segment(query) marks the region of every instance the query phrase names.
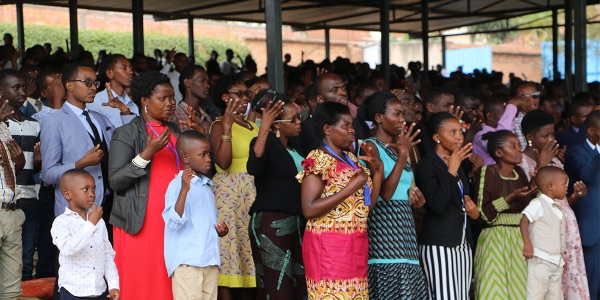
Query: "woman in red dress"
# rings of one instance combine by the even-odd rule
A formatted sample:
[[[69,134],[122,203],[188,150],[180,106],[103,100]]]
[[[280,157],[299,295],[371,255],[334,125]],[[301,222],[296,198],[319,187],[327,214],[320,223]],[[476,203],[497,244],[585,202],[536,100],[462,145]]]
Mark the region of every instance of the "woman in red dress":
[[[132,99],[140,108],[141,116],[135,118],[128,124],[116,129],[111,144],[109,155],[109,177],[110,185],[115,194],[110,223],[114,225],[114,248],[116,252],[115,259],[120,276],[121,297],[125,300],[146,299],[158,299],[165,300],[172,299],[171,281],[167,274],[164,259],[164,222],[161,215],[165,205],[164,196],[169,183],[179,170],[179,160],[175,149],[177,126],[165,121],[174,113],[175,107],[174,90],[167,76],[156,71],[149,71],[139,75],[133,80],[131,88]]]

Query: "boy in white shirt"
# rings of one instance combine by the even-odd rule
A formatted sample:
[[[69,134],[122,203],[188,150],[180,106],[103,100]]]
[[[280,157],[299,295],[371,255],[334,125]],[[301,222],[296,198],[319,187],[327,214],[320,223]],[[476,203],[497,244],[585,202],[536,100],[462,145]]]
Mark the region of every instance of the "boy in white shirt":
[[[206,176],[211,170],[210,144],[207,138],[198,132],[191,129],[180,134],[176,143],[176,147],[184,168],[170,183],[165,196],[165,209],[162,215],[165,222],[164,248],[165,260],[168,274],[172,279],[173,298],[179,300],[216,300],[218,287],[218,269],[220,265],[219,238],[227,235],[229,229],[223,221],[218,223],[217,218],[217,212],[211,180]]]
[[[51,229],[51,233],[53,241],[60,251],[59,258],[60,263],[58,283],[61,300],[82,299],[94,299],[101,300],[111,299],[116,300],[120,299],[119,286],[119,278],[114,259],[115,253],[109,241],[106,226],[102,218],[102,208],[94,205],[96,184],[89,172],[79,169],[71,169],[63,174],[59,182],[59,186],[64,197],[67,201],[68,205],[64,212],[55,219]],[[107,293],[107,282],[109,291]]]
[[[537,198],[533,199],[523,211],[520,227],[524,242],[523,254],[527,260],[528,266],[527,291],[527,299],[563,299],[561,280],[564,263],[563,252],[565,248],[565,237],[566,233],[564,217],[560,209],[554,199],[564,199],[567,193],[569,179],[566,173],[560,168],[551,166],[546,166],[539,169],[535,178],[535,182],[541,192]]]

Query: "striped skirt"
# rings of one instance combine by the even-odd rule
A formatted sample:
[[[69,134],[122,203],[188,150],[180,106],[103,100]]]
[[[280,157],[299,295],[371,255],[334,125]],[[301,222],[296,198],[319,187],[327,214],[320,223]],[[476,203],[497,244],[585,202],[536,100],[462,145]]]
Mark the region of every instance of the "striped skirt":
[[[457,300],[469,299],[469,290],[471,285],[473,261],[471,248],[465,241],[461,245],[454,247],[447,247],[431,245],[420,245],[420,251],[421,259],[427,282],[427,287],[429,299],[442,300],[450,299]]]

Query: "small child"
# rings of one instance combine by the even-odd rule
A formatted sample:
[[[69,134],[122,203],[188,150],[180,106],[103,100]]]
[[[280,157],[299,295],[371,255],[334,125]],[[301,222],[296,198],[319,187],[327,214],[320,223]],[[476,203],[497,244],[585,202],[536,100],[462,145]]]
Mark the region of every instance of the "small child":
[[[53,242],[59,249],[59,275],[58,284],[61,300],[82,299],[93,299],[102,300],[111,299],[116,300],[120,299],[119,286],[119,275],[114,261],[115,253],[109,241],[106,226],[102,218],[103,208],[94,205],[96,184],[92,176],[87,172],[81,169],[71,169],[64,173],[60,179],[59,186],[64,197],[69,204],[63,213],[54,220],[51,230]],[[109,291],[107,294],[107,282]]]
[[[554,199],[564,199],[567,193],[569,179],[567,175],[562,169],[552,166],[546,166],[539,169],[535,178],[536,184],[541,192],[538,197],[532,200],[522,212],[523,216],[520,223],[520,227],[524,242],[523,254],[528,261],[527,294],[527,299],[563,299],[563,293],[561,287],[561,281],[564,263],[563,254],[565,247],[566,228],[563,214]]]
[[[185,168],[170,183],[165,196],[165,209],[162,215],[165,222],[165,240],[164,245],[165,261],[168,274],[172,279],[173,298],[177,300],[188,299],[217,299],[218,278],[220,262],[219,251],[219,237],[226,236],[229,230],[224,222],[217,223],[217,211],[212,186],[212,182],[205,174],[209,173],[211,168],[210,147],[208,139],[197,131],[189,130],[182,133],[178,138],[176,148]]]

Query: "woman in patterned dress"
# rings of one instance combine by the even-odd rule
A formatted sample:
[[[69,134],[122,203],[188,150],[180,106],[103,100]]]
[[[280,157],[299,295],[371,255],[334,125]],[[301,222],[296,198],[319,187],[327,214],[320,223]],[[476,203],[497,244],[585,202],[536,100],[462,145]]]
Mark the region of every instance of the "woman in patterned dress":
[[[246,120],[245,113],[249,105],[249,92],[241,77],[237,75],[226,75],[214,87],[213,98],[216,106],[224,111],[223,116],[215,120],[210,129],[210,141],[217,172],[213,178],[215,193],[215,199],[219,215],[219,219],[224,221],[230,228],[229,234],[221,240],[220,247],[221,268],[220,266],[218,298],[226,300],[233,299],[252,299],[254,295],[255,279],[255,271],[248,232],[250,217],[248,213],[256,195],[253,177],[247,173],[246,165],[249,153],[250,142],[258,133],[258,127],[253,122]]]
[[[497,163],[482,168],[480,175],[475,178],[475,186],[479,188],[476,193],[476,197],[481,217],[485,224],[477,243],[474,268],[475,276],[475,299],[526,299],[527,265],[522,253],[523,249],[523,240],[519,226],[522,217],[521,212],[528,204],[537,190],[530,188],[529,180],[523,171],[518,165],[521,161],[523,156],[517,136],[508,130],[493,131],[483,135],[483,139],[487,141],[487,151]]]
[[[566,269],[562,277],[562,287],[564,299],[573,300],[585,300],[590,299],[589,290],[579,229],[576,217],[570,205],[574,203],[586,195],[586,190],[579,194],[575,191],[570,197],[563,199],[555,199],[564,215],[566,223],[566,248],[564,253]],[[530,178],[539,167],[549,165],[555,166],[564,169],[563,165],[560,161],[557,156],[562,155],[555,138],[554,120],[552,116],[546,112],[540,110],[536,110],[528,113],[523,119],[522,126],[523,133],[528,141],[528,145],[524,152],[523,160],[520,166],[524,169],[526,175]],[[585,185],[581,182],[580,187]]]
[[[413,178],[412,168],[408,161],[409,151],[420,141],[415,141],[418,130],[413,133],[414,123],[407,131],[404,116],[404,107],[394,94],[386,91],[379,91],[368,97],[365,101],[366,116],[375,126],[375,136],[366,140],[367,145],[372,149],[373,156],[382,159],[384,166],[384,179],[378,200],[374,209],[370,211],[368,219],[369,253],[368,274],[370,299],[426,299],[425,279],[419,260],[418,247],[412,210],[408,192]],[[423,200],[419,202],[413,202],[415,209],[424,206],[424,198],[417,188],[412,190],[413,198]]]
[[[369,166],[375,171],[370,179],[368,170],[360,165],[354,154],[341,150],[348,148],[355,139],[350,112],[347,106],[334,102],[326,102],[319,105],[313,115],[316,135],[322,139],[322,144],[318,149],[311,151],[302,164],[305,169],[296,177],[302,184],[301,200],[303,213],[308,220],[302,246],[309,299],[368,299],[367,261],[368,255],[367,219],[370,205],[374,206],[378,197],[383,177],[383,166],[381,161],[370,156],[364,158]]]

